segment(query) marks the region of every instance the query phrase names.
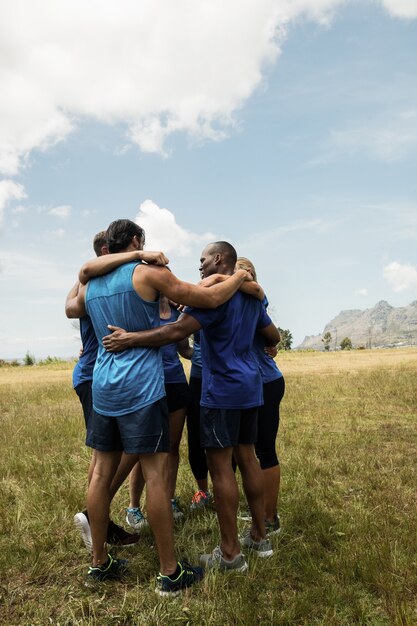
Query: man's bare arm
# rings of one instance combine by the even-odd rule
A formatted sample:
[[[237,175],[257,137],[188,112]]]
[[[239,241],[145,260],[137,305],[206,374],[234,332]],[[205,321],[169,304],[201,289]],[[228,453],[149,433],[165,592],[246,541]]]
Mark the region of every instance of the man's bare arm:
[[[189,341],[189,337],[188,337],[184,339],[183,339],[177,343],[176,347],[179,354],[184,358],[189,360],[192,358],[193,352],[193,348],[190,344]]]
[[[168,264],[169,260],[163,252],[157,251],[134,250],[134,251],[116,253],[103,255],[86,262],[82,267],[79,273],[79,280],[81,284],[86,284],[92,278],[97,276],[106,274],[123,264],[134,261],[144,261],[149,264],[164,266]]]
[[[211,308],[215,308],[230,299],[239,288],[244,281],[249,279],[250,275],[244,270],[239,270],[222,283],[216,284],[211,287],[207,288],[181,281],[167,269],[150,265],[145,266],[141,265],[136,268],[133,277],[133,284],[138,294],[146,300],[155,300],[155,291],[163,293],[170,299],[181,304],[196,307]]]
[[[121,328],[109,325],[108,327],[113,333],[103,338],[103,345],[105,349],[111,352],[118,352],[127,349],[137,347],[158,347],[172,343],[177,343],[200,329],[201,325],[191,315],[183,314],[179,320],[173,323],[168,324],[146,331],[128,332]]]
[[[70,291],[67,297],[66,301],[65,312],[67,317],[71,319],[76,318],[80,318],[86,315],[85,302],[85,296],[86,286],[81,285],[77,282],[74,286]]]
[[[263,328],[257,329],[257,332],[261,334],[264,338],[268,346],[274,346],[279,343],[280,339],[280,334],[278,330],[275,325],[272,323],[267,326]]]

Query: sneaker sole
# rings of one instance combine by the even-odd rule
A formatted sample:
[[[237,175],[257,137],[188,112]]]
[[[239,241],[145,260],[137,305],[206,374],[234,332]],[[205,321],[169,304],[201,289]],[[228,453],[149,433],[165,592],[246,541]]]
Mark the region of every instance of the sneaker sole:
[[[281,528],[277,528],[279,529],[268,531],[266,532],[266,536],[269,537],[276,535],[277,535],[281,532]]]
[[[155,589],[155,593],[161,597],[170,598],[172,599],[178,597],[181,593],[182,590],[170,591],[164,591],[159,589]]]
[[[251,553],[255,554],[260,558],[267,558],[272,556],[273,554],[273,550],[271,549],[272,550],[264,551],[260,552],[255,550],[251,550]]]
[[[92,540],[90,527],[87,519],[83,513],[78,513],[73,517],[75,527],[80,533],[85,546],[88,551],[92,552]]]
[[[139,531],[147,527],[148,527],[149,524],[147,520],[143,520],[137,524],[131,524],[129,521],[127,515],[125,519],[127,524],[127,525],[131,528],[136,531]]]
[[[237,568],[229,568],[220,566],[220,571],[225,572],[238,572],[242,573],[247,571],[248,569],[248,563],[246,562],[241,566]]]

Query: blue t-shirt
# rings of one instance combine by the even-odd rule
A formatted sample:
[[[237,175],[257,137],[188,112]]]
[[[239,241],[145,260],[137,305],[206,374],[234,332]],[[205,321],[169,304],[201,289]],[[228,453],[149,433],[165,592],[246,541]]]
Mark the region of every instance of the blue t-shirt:
[[[264,338],[260,333],[256,333],[254,340],[254,352],[258,362],[261,373],[263,383],[265,384],[281,378],[283,375],[276,364],[273,358],[266,354],[264,350],[266,343]],[[266,312],[268,305],[268,299],[265,297],[262,303]]]
[[[115,353],[107,352],[102,345],[102,337],[109,334],[108,324],[122,327],[128,331],[149,330],[159,325],[159,302],[149,302],[142,299],[133,288],[132,277],[134,270],[138,263],[128,263],[103,276],[92,279],[88,284],[86,295],[86,308],[93,324],[95,333],[99,343],[96,363],[94,368],[92,389],[93,395],[93,407],[99,413],[112,416],[124,415],[151,404],[165,396],[164,379],[161,354],[160,349],[137,347]]]
[[[201,340],[201,349],[203,368],[201,406],[222,409],[242,409],[263,405],[262,381],[257,360],[253,351],[253,343],[256,330],[267,326],[272,323],[261,302],[238,291],[229,301],[215,309],[186,308],[185,313],[194,317],[202,325]]]
[[[83,349],[83,351],[73,370],[73,386],[74,388],[81,384],[92,380],[93,376],[93,371],[97,355],[98,345],[93,326],[88,315],[80,318],[80,332]]]
[[[172,343],[164,346],[161,348],[165,382],[169,384],[174,383],[185,383],[187,382],[183,366],[179,357],[176,344]],[[169,319],[160,318],[160,326],[176,322],[180,314],[177,310],[171,308],[171,314]]]
[[[191,367],[190,376],[192,377],[202,379],[202,365],[203,367],[202,361],[200,339],[200,331],[196,331],[193,336],[193,352],[191,360]]]

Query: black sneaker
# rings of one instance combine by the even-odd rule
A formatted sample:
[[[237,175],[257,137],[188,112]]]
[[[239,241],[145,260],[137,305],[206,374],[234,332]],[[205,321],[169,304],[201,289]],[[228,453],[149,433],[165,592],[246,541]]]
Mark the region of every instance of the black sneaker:
[[[177,563],[180,569],[180,574],[175,579],[169,576],[159,573],[156,580],[156,586],[155,590],[158,595],[165,596],[175,597],[180,594],[181,590],[191,586],[202,579],[204,575],[204,570],[200,567],[194,567],[184,560]]]
[[[120,579],[126,571],[128,562],[127,560],[113,558],[109,553],[107,562],[103,566],[92,567],[90,566],[84,581],[84,585],[88,587],[93,587],[102,582],[110,580]]]
[[[265,521],[266,536],[268,537],[281,533],[280,516],[277,514],[275,514],[273,522],[266,520]]]
[[[138,542],[140,535],[136,533],[130,533],[117,524],[110,520],[108,527],[107,538],[106,540],[108,544],[117,547],[126,547],[134,545]]]

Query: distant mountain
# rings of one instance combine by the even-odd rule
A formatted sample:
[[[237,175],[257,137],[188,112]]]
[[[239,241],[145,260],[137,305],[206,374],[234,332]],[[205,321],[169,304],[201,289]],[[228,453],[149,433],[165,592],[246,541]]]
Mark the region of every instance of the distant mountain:
[[[412,345],[417,345],[417,300],[405,307],[394,307],[382,299],[373,308],[362,311],[358,309],[342,311],[326,325],[321,335],[307,336],[297,348],[301,349],[310,349],[323,350],[323,344],[322,337],[326,332],[330,332],[332,337],[330,347],[331,351],[340,346],[342,338],[349,337],[354,347],[392,347]]]

